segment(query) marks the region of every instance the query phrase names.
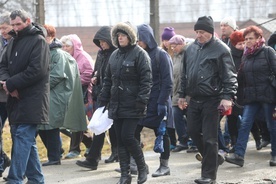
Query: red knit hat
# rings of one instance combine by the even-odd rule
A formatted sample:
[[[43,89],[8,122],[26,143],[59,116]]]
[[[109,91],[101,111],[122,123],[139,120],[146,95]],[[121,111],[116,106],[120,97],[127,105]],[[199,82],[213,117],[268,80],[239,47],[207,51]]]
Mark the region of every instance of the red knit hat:
[[[230,41],[233,46],[236,46],[238,42],[240,42],[244,41],[243,32],[244,31],[236,30],[238,31],[234,31],[230,36]]]

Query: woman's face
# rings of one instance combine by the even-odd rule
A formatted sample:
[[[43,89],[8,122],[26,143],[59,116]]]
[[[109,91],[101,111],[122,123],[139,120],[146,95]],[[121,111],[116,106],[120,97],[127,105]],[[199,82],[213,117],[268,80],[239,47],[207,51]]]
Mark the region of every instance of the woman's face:
[[[245,46],[249,48],[250,48],[256,44],[261,38],[260,37],[256,37],[254,33],[255,32],[252,32],[248,33],[245,37]]]
[[[171,44],[170,46],[173,52],[173,53],[178,54],[183,50],[184,45],[175,44]]]
[[[162,42],[164,46],[168,49],[169,49],[170,43],[169,45],[169,40],[163,40]]]
[[[235,47],[236,49],[240,50],[244,50],[245,42],[243,41],[239,42],[235,45]]]
[[[104,50],[106,50],[110,48],[109,44],[105,41],[103,40],[99,40],[101,48]]]
[[[122,47],[126,47],[129,43],[130,42],[126,34],[120,33],[121,32],[117,33],[118,41],[120,46]]]
[[[74,53],[74,49],[72,45],[69,45],[65,43],[63,43],[62,49],[67,52],[68,52],[72,57]]]
[[[142,41],[138,41],[138,45],[144,49],[148,48],[147,47],[146,43],[145,43]]]

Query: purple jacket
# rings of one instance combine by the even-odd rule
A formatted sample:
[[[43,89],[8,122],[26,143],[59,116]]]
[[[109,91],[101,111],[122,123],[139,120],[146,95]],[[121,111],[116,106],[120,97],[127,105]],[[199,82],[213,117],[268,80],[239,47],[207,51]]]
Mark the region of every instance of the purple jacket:
[[[93,69],[93,60],[91,56],[86,52],[83,49],[83,47],[80,38],[75,34],[70,34],[69,36],[72,42],[73,42],[74,50],[73,56],[74,58],[77,62],[80,74],[81,79],[81,83],[84,87],[85,84],[86,86],[89,85],[90,81],[92,77]]]

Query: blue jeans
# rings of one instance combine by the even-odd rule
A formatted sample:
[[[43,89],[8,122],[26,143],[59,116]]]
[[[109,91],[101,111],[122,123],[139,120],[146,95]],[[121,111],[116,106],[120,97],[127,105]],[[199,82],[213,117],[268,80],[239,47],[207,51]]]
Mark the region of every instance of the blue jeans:
[[[24,179],[24,174],[28,179],[28,183],[35,184],[44,184],[44,177],[42,173],[36,143],[36,138],[37,124],[16,124],[11,126],[11,132],[13,145],[12,146],[12,154],[11,165],[9,170],[8,179],[8,183],[13,184],[22,184]]]
[[[276,156],[276,123],[272,118],[272,112],[275,106],[274,104],[256,102],[244,106],[243,114],[241,120],[241,124],[239,130],[237,142],[235,148],[235,153],[240,156],[244,157],[250,132],[251,129],[254,122],[255,118],[259,111],[263,109],[266,122],[269,130],[270,130],[271,142],[271,147],[272,151],[271,154],[272,156]]]
[[[180,144],[187,145],[188,138],[187,131],[187,123],[185,118],[184,117],[184,111],[182,110],[177,106],[174,106],[172,107],[174,119],[176,132],[178,136],[178,140]]]

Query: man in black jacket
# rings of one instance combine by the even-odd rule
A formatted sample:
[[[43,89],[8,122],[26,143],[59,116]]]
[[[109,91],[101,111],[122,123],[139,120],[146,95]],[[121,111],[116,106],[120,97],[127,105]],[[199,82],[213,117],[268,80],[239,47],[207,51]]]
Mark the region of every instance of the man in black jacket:
[[[45,40],[41,27],[35,26],[33,25],[27,12],[23,10],[16,10],[11,12],[10,17],[10,22],[13,28],[13,30],[9,33],[14,37],[13,38],[8,45],[0,65],[0,79],[4,89],[8,95],[7,106],[8,117],[11,129],[12,139],[13,143],[12,148],[12,159],[8,177],[8,184],[22,183],[25,175],[29,183],[44,184],[44,177],[42,173],[36,144],[36,132],[38,124],[48,124],[49,122],[48,116],[49,106],[49,60],[50,56],[49,47]]]
[[[204,16],[199,18],[194,27],[197,39],[186,49],[184,57],[184,66],[181,82],[180,98],[178,102],[180,108],[185,108],[187,104],[184,96],[190,96],[189,107],[187,113],[187,128],[188,133],[194,141],[203,158],[202,163],[201,178],[195,180],[196,183],[203,184],[211,184],[215,183],[218,165],[225,161],[222,157],[218,155],[218,132],[219,118],[220,114],[217,107],[220,106],[226,111],[232,106],[232,100],[236,92],[237,82],[234,63],[229,49],[222,41],[214,37],[214,26],[212,18],[209,16]]]

